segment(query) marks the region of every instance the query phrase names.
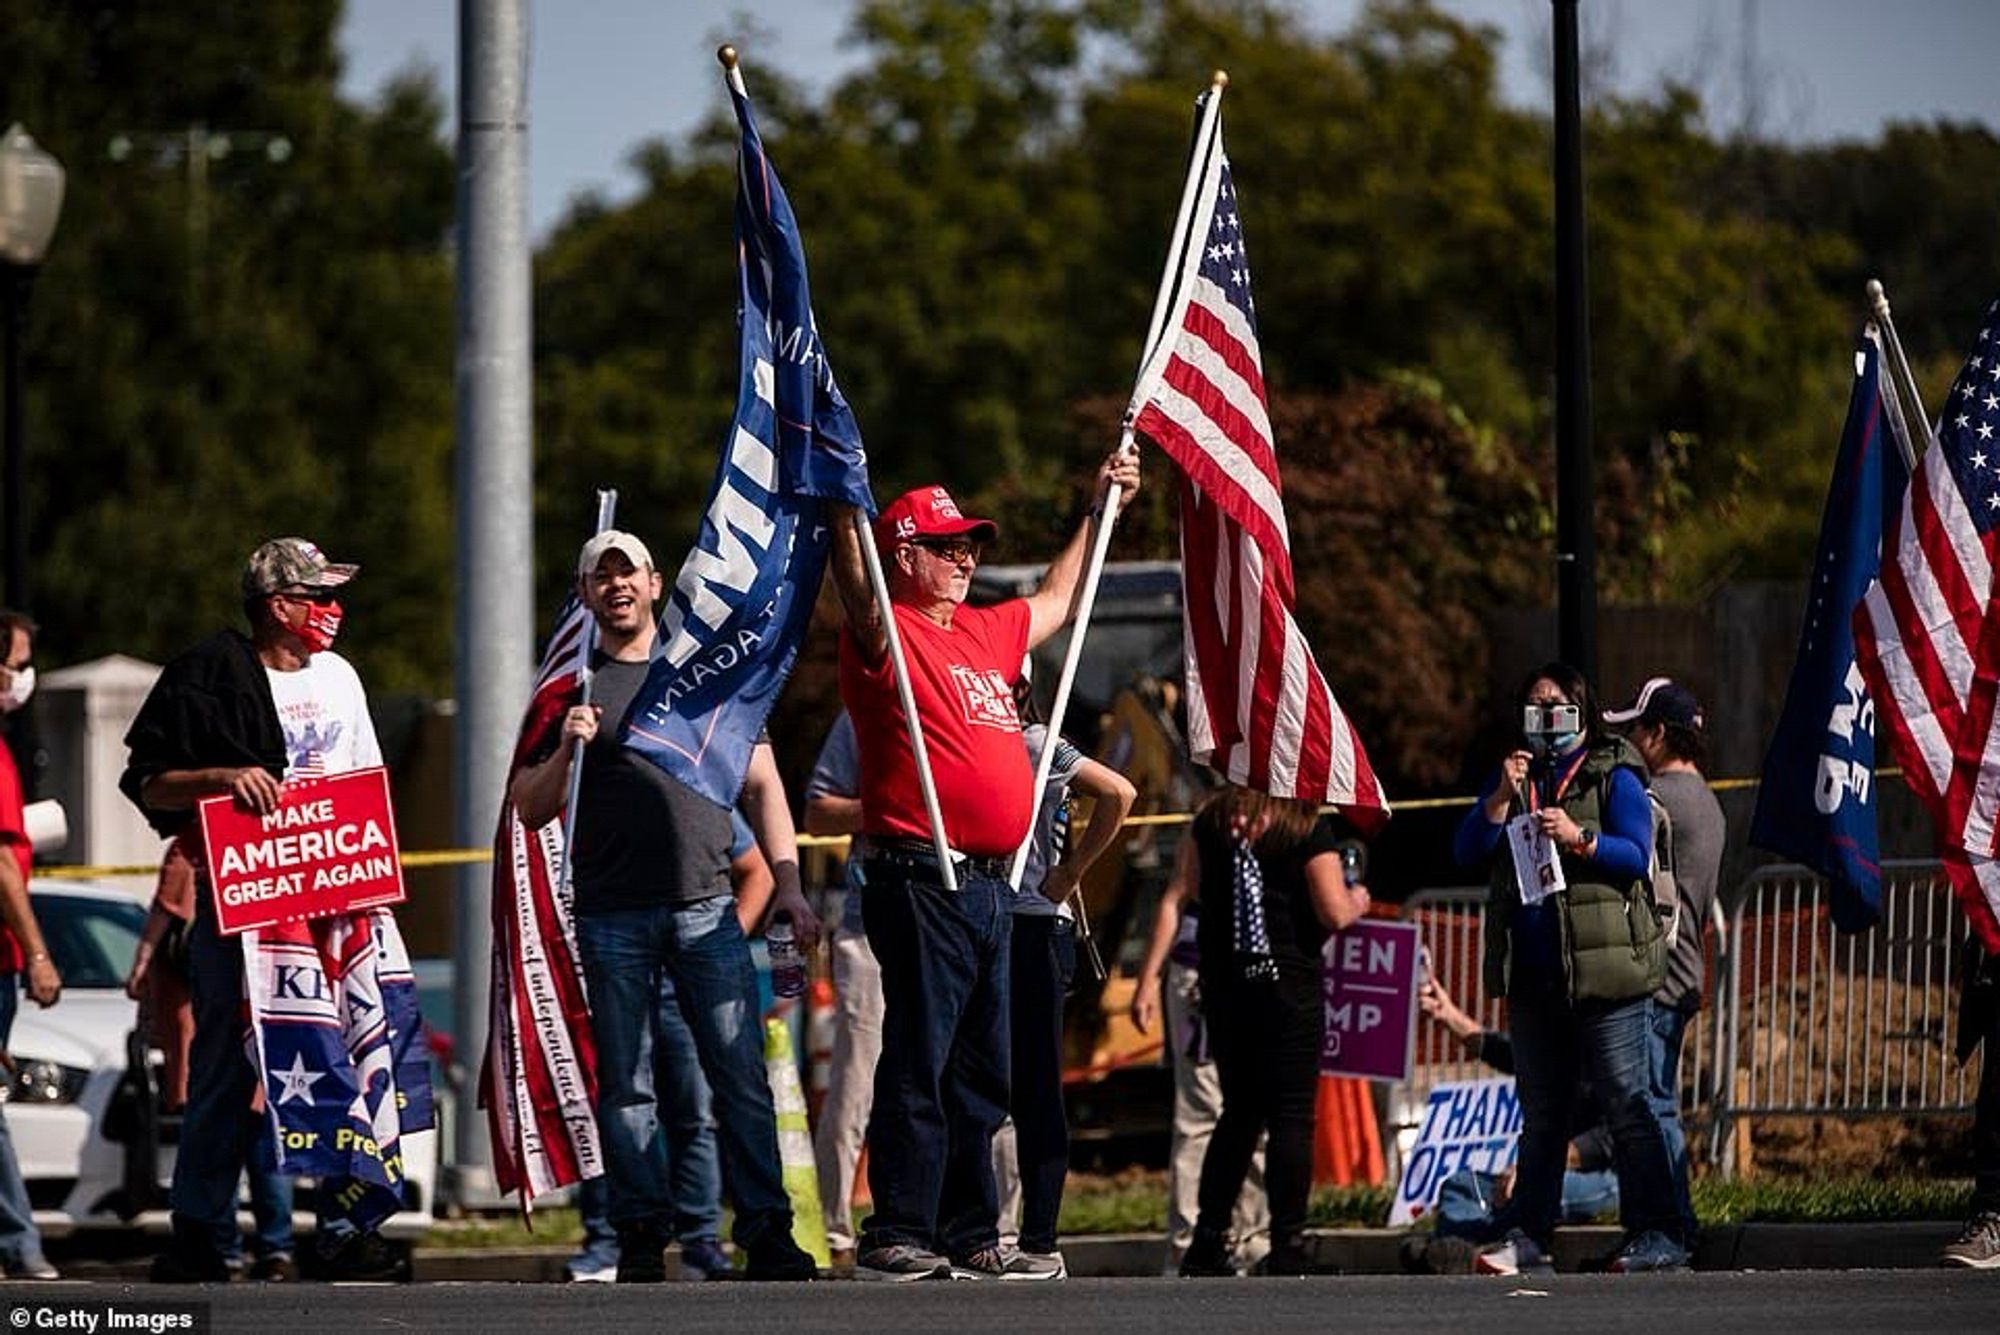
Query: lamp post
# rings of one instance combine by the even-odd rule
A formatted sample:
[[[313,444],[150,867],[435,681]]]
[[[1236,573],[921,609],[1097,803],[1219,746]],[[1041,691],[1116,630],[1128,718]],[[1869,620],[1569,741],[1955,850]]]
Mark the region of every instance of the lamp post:
[[[4,596],[7,605],[23,609],[28,599],[26,487],[22,353],[31,283],[55,230],[63,199],[65,174],[58,160],[40,148],[20,124],[13,124],[0,139],[0,302],[4,302],[4,473],[0,478],[4,493],[5,569]]]

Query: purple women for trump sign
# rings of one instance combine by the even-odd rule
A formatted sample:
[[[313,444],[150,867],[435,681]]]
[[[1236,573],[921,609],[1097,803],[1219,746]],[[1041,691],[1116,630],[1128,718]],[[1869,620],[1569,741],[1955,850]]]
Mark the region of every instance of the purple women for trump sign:
[[[1414,924],[1365,918],[1331,936],[1324,949],[1323,984],[1326,1024],[1320,1067],[1322,1073],[1395,1081],[1408,1080],[1412,1063],[1420,957],[1419,928]]]

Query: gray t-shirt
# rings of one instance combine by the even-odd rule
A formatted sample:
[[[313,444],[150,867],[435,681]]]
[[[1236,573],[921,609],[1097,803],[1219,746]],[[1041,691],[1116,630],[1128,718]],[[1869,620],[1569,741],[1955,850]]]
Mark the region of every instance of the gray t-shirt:
[[[817,796],[859,798],[859,754],[855,728],[849,715],[843,708],[829,729],[806,787],[807,801]],[[840,926],[851,935],[863,935],[860,871],[863,848],[862,836],[857,833],[852,837],[847,862],[846,888]]]
[[[1681,921],[1678,942],[1667,958],[1665,981],[1654,997],[1659,1003],[1689,1012],[1699,1010],[1702,996],[1705,931],[1716,896],[1727,826],[1720,804],[1700,773],[1695,771],[1668,771],[1653,775],[1650,782],[1672,820],[1677,890],[1681,901]]]
[[[575,911],[581,914],[692,903],[730,893],[731,810],[707,799],[618,741],[618,727],[649,672],[649,663],[611,660],[599,655],[594,665],[593,702],[603,710],[597,735],[585,749],[572,856],[576,889]]]
[[[1040,889],[1054,850],[1056,863],[1062,861],[1062,850],[1054,846],[1059,826],[1067,832],[1067,788],[1085,758],[1078,748],[1058,735],[1055,739],[1056,753],[1053,757],[1019,890],[1012,896],[1011,911],[1017,915],[1074,917],[1067,904],[1056,905]],[[1032,762],[1038,759],[1048,733],[1045,725],[1031,724],[1023,727],[1023,740]]]

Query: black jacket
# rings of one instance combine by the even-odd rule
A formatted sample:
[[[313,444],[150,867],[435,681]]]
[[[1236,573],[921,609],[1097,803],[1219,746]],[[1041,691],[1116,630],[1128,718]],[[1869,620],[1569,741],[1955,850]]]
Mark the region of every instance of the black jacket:
[[[287,749],[266,672],[248,636],[226,629],[207,638],[166,665],[125,737],[130,756],[118,786],[158,833],[171,836],[186,827],[193,814],[188,810],[165,811],[147,806],[141,796],[144,785],[158,774],[173,770],[260,765],[281,780],[287,767]]]

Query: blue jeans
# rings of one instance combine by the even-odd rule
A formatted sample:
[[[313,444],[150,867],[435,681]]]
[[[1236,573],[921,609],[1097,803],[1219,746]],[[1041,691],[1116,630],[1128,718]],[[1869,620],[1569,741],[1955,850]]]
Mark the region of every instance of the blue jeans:
[[[1508,1011],[1523,1118],[1516,1189],[1508,1208],[1513,1223],[1547,1249],[1557,1218],[1578,1077],[1588,1079],[1612,1135],[1620,1188],[1621,1222],[1629,1235],[1655,1230],[1678,1242],[1682,1239],[1682,1222],[1667,1145],[1653,1105],[1649,1054],[1650,997],[1612,1003],[1593,1000],[1573,1003],[1558,992],[1510,995]]]
[[[188,1059],[188,1091],[169,1198],[176,1249],[193,1261],[216,1261],[241,1253],[237,1220],[238,1183],[251,1154],[259,1121],[250,1108],[256,1077],[243,1049],[243,956],[240,938],[219,936],[205,877],[197,889],[195,918],[188,932],[188,971],[194,1026]]]
[[[884,1002],[882,1041],[866,1138],[873,1212],[863,1225],[860,1250],[910,1243],[961,1257],[997,1243],[998,1198],[989,1149],[1009,1103],[1009,986],[1010,892],[1004,880],[978,873],[963,873],[957,893],[941,888],[934,870],[881,858],[868,859],[862,912],[868,941],[880,967]]]
[[[693,1034],[681,1013],[670,976],[663,970],[654,1030],[653,1081],[663,1106],[658,1112],[666,1142],[668,1189],[674,1205],[674,1234],[683,1241],[719,1241],[721,1181],[710,1090],[702,1073]],[[582,1182],[577,1197],[587,1252],[617,1258],[616,1230],[610,1223],[610,1187],[602,1175]]]
[[[1692,1246],[1699,1228],[1691,1207],[1686,1142],[1680,1114],[1680,1091],[1678,1071],[1684,1037],[1691,1013],[1653,1002],[1648,1046],[1652,1100],[1671,1162],[1677,1205],[1682,1221],[1682,1234],[1685,1245]]]
[[[733,1238],[748,1250],[791,1235],[792,1213],[781,1177],[774,1107],[766,1074],[754,971],[729,895],[688,904],[577,915],[577,936],[590,995],[599,1077],[597,1110],[611,1192],[610,1221],[619,1231],[647,1232],[664,1239],[681,1227],[676,1207],[682,1180],[668,1165],[656,1081],[655,1042],[672,1043],[657,1021],[663,995],[671,991],[711,1094],[720,1158],[736,1209]],[[712,1119],[695,1089],[683,1082],[661,1092],[669,1117],[683,1130]]]
[[[4,1114],[0,1108],[0,1260],[14,1264],[36,1264],[44,1261],[41,1236],[33,1221],[31,1203]],[[19,1006],[21,981],[18,973],[0,975],[0,1051],[6,1050]],[[1,851],[0,856],[12,855]]]
[[[251,1242],[252,1255],[258,1258],[292,1254],[294,1250],[293,1211],[295,1200],[295,1180],[291,1175],[263,1167],[261,1153],[252,1159],[248,1173],[249,1195],[255,1230]],[[241,1254],[240,1238],[225,1255],[235,1257]]]
[[[1436,1209],[1435,1234],[1441,1237],[1457,1237],[1482,1244],[1503,1238],[1510,1218],[1494,1203],[1502,1175],[1463,1168],[1447,1177],[1440,1185]],[[1617,1208],[1619,1199],[1616,1175],[1608,1170],[1565,1170],[1562,1181],[1559,1220],[1564,1223],[1587,1223]]]

